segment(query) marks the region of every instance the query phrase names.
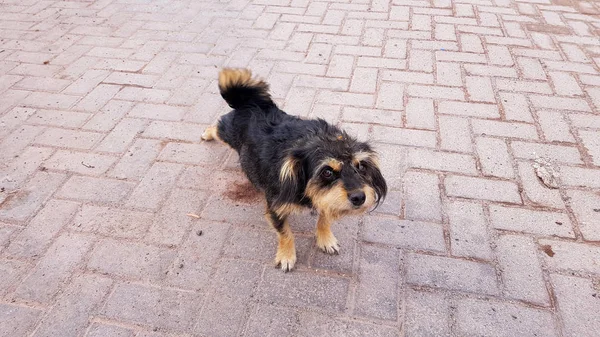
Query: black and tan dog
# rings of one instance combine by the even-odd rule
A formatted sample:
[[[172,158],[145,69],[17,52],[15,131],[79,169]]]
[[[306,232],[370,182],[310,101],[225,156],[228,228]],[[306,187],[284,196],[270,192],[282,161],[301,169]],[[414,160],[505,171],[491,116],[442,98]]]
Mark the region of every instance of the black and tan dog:
[[[285,271],[292,270],[296,261],[296,254],[293,234],[287,221],[289,215],[304,208],[314,208],[319,215],[316,227],[316,243],[319,248],[330,254],[339,253],[339,244],[330,229],[331,222],[344,215],[362,213],[377,205],[386,196],[387,186],[378,166],[378,161],[375,153],[368,144],[358,141],[339,129],[323,120],[304,120],[287,114],[278,108],[269,95],[269,86],[263,81],[252,77],[251,71],[243,69],[223,69],[219,75],[219,87],[221,95],[233,110],[220,118],[217,126],[208,127],[201,138],[205,140],[217,139],[229,145],[238,152],[242,169],[254,186],[265,193],[267,208],[266,219],[276,229],[279,241],[275,262]]]

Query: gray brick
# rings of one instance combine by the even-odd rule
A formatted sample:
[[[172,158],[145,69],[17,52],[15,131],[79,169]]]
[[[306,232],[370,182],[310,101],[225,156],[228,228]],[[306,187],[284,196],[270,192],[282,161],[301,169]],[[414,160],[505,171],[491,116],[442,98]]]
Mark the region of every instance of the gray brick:
[[[146,122],[138,119],[123,118],[95,149],[98,151],[119,153],[124,151],[138,134],[144,129]]]
[[[576,167],[564,166],[560,166],[560,172],[561,182],[565,185],[569,186],[582,187],[587,187],[591,188],[600,189],[600,177],[597,173],[597,170],[588,168]]]
[[[79,205],[76,203],[67,201],[49,200],[46,204],[31,221],[23,231],[13,238],[5,253],[11,256],[23,258],[30,258],[42,255],[50,244],[55,235],[62,229],[73,216],[77,210]]]
[[[20,280],[25,273],[29,267],[29,265],[23,262],[16,260],[10,260],[0,259],[0,274],[4,276],[0,280],[0,295],[4,295],[10,291],[14,287],[16,282]]]
[[[514,173],[510,156],[508,152],[508,148],[504,140],[492,138],[478,137],[476,140],[476,145],[481,165],[482,172],[486,175],[509,179],[514,177]]]
[[[449,218],[450,226],[450,242],[452,255],[471,257],[487,260],[492,260],[492,254],[487,226],[483,211],[483,207],[479,204],[459,201],[446,202],[446,210]]]
[[[135,284],[118,284],[107,300],[100,313],[108,318],[135,323],[157,328],[172,329],[178,331],[189,331],[192,327],[197,317],[202,298],[200,294],[170,289],[166,289]]]
[[[156,281],[164,278],[165,273],[175,258],[176,254],[174,250],[165,248],[124,241],[119,241],[111,239],[104,239],[98,243],[92,252],[88,263],[87,268],[93,271],[108,274],[143,280]]]
[[[129,329],[123,327],[112,325],[105,324],[101,323],[93,323],[85,335],[85,337],[108,337],[106,336],[115,337],[133,337],[133,331]]]
[[[91,238],[77,234],[65,233],[56,239],[48,251],[28,276],[23,281],[15,291],[15,297],[42,302],[48,302],[60,288],[65,280],[70,277],[83,260],[85,255],[93,243]]]
[[[54,170],[67,171],[87,175],[92,175],[97,176],[102,174],[107,171],[110,166],[118,159],[116,157],[91,153],[76,152],[63,150],[59,150],[49,159],[44,164],[45,167]]]
[[[439,186],[439,177],[435,174],[416,172],[407,172],[404,176],[405,215],[408,220],[421,220],[426,221],[441,222],[442,218],[442,209]]]
[[[389,189],[401,190],[404,171],[406,166],[407,150],[405,147],[392,145],[380,144],[376,144],[375,148],[379,154],[381,172],[385,178]]]
[[[410,146],[428,147],[433,148],[436,146],[436,135],[434,131],[398,128],[395,128],[383,126],[373,126],[373,141],[378,142]]]
[[[159,156],[160,160],[177,162],[179,163],[203,165],[210,166],[217,166],[223,161],[228,150],[226,146],[216,143],[187,144],[179,143],[168,143],[166,147],[161,152]]]
[[[490,223],[493,228],[509,230],[550,236],[551,235],[563,237],[575,237],[568,215],[564,213],[540,211],[520,208],[514,208],[495,205],[490,205]]]
[[[262,228],[270,228],[266,222],[264,216],[264,206],[260,204],[258,200],[252,203],[248,203],[239,201],[234,201],[222,196],[212,196],[209,200],[201,215],[202,219],[231,223],[229,224],[240,225],[265,226]]]
[[[91,149],[103,136],[103,134],[93,132],[69,130],[68,129],[48,128],[35,139],[35,143],[50,146],[83,149]]]
[[[260,305],[250,317],[248,325],[243,334],[244,337],[272,337],[293,336],[298,327],[298,315],[297,310],[283,307],[277,307],[265,305]]]
[[[474,157],[473,156],[432,150],[420,148],[410,148],[408,152],[408,165],[412,168],[419,168],[438,171],[443,171],[456,172],[466,174],[477,174],[477,170]]]
[[[413,284],[470,292],[482,293],[494,295],[499,293],[494,268],[488,264],[459,259],[411,253],[407,255],[406,264],[407,282]]]
[[[221,223],[201,221],[190,230],[190,234],[184,243],[182,244],[175,262],[169,272],[166,278],[166,282],[175,287],[197,291],[204,291],[208,288],[211,275],[213,274],[213,267],[220,255],[224,243],[229,235],[231,225]],[[202,236],[196,234],[198,230],[202,230]],[[247,247],[246,253],[250,252],[256,254]],[[179,267],[183,264],[182,268]]]
[[[179,244],[184,236],[189,230],[191,224],[193,223],[194,219],[186,214],[200,214],[206,203],[207,195],[205,192],[193,190],[175,189],[170,195],[162,209],[155,217],[148,231],[146,239],[149,241],[162,244]]]
[[[88,177],[80,176],[72,176],[63,186],[56,195],[61,198],[76,199],[106,203],[117,203],[123,200],[128,193],[133,189],[134,184],[132,183],[122,181]]]
[[[108,176],[114,177],[122,179],[140,180],[158,155],[161,149],[161,142],[157,140],[141,139],[137,139],[123,155],[113,169],[108,172]]]
[[[393,337],[398,336],[399,332],[396,328],[379,324],[364,323],[359,321],[329,316],[321,313],[308,311],[300,313],[299,318],[299,328],[296,335],[300,337],[357,337],[361,336],[380,337]]]
[[[570,198],[571,207],[578,221],[579,227],[584,239],[592,241],[600,241],[600,195],[589,192],[573,190],[566,193]]]
[[[117,208],[109,207],[84,205],[71,222],[70,227],[73,230],[89,232],[120,238],[138,238],[142,236],[150,225],[154,216],[152,213],[123,210]]]
[[[597,263],[598,256],[600,256],[600,247],[593,245],[581,243],[547,240],[539,240],[539,245],[546,254],[541,254],[544,258],[546,265],[552,270],[570,271],[580,273],[600,274],[600,264]]]
[[[518,162],[518,169],[523,187],[523,191],[527,199],[533,203],[551,207],[561,209],[565,208],[564,202],[563,202],[559,191],[557,190],[547,188],[539,178],[535,172],[531,163],[527,162]],[[564,176],[561,171],[561,177]]]
[[[158,138],[181,141],[187,141],[192,142],[199,141],[203,131],[208,125],[200,125],[196,124],[175,122],[153,121],[146,129],[143,133],[144,137],[153,138]]]
[[[448,176],[445,180],[445,184],[447,195],[473,199],[480,199],[503,202],[516,203],[521,203],[521,198],[518,191],[517,185],[513,182],[487,179],[476,177],[452,176]]]
[[[362,234],[363,240],[370,242],[381,243],[394,246],[401,248],[422,249],[443,252],[445,251],[445,244],[442,226],[438,224],[405,220],[400,220],[396,218],[386,217],[376,217],[373,216],[365,218]]]
[[[503,235],[498,238],[497,247],[498,260],[506,294],[510,297],[546,306],[550,304],[548,294],[542,274],[542,270],[538,259],[536,246],[534,242],[531,238],[517,235]]]
[[[273,303],[277,305],[281,305],[304,308],[305,307],[315,307],[330,311],[336,311],[340,312],[344,310],[346,305],[346,299],[349,287],[349,279],[302,272],[298,271],[290,273],[282,273],[281,270],[274,268],[267,268],[263,276],[263,281],[260,287],[259,294],[261,300]]]
[[[451,336],[450,327],[450,305],[444,294],[435,292],[429,292],[415,291],[410,289],[406,291],[405,318],[405,337],[432,337]]]
[[[133,107],[134,103],[125,101],[111,100],[97,113],[92,116],[82,128],[94,131],[107,132],[113,129],[125,114]]]
[[[23,182],[25,182],[30,175],[36,171],[42,162],[52,154],[53,150],[48,148],[32,147],[31,146],[24,149],[19,156],[11,161],[5,166],[0,168],[0,180],[3,187],[8,190],[15,190],[22,186]]]
[[[34,335],[39,337],[46,336],[50,337],[59,335],[68,336],[76,336],[82,334],[88,324],[89,317],[102,301],[105,296],[109,291],[113,281],[108,278],[94,275],[83,275],[78,277],[65,289],[63,294],[57,299],[56,303],[46,316],[42,320]]]
[[[355,307],[354,311],[355,315],[371,317],[387,320],[396,321],[398,311],[397,304],[398,302],[397,298],[399,259],[397,250],[392,248],[383,248],[365,245],[362,244],[358,277],[359,284],[355,296]]]
[[[578,164],[582,163],[580,154],[578,149],[574,147],[548,144],[513,141],[511,143],[511,147],[516,158],[530,159],[534,160],[540,158],[545,158],[554,162],[565,163]]]
[[[174,121],[181,120],[186,110],[185,108],[159,104],[155,104],[139,103],[127,114],[132,117],[136,117],[153,119]]]
[[[39,208],[55,191],[62,183],[66,179],[64,174],[41,172],[37,172],[19,191],[11,195],[5,199],[0,207],[0,219],[22,221],[34,214]]]
[[[213,278],[211,284],[213,290],[213,294],[206,302],[194,329],[195,333],[199,333],[209,336],[229,336],[238,335],[247,316],[249,302],[253,294],[253,290],[259,282],[261,273],[263,269],[259,264],[241,261],[230,260],[228,261],[222,261],[216,274]],[[279,274],[284,274],[278,270]]]
[[[155,163],[147,173],[130,196],[125,205],[132,208],[140,208],[153,210],[158,208],[175,184],[177,177],[183,168],[183,165],[167,163]]]
[[[598,286],[594,281],[587,279],[555,274],[551,274],[550,278],[552,283],[557,301],[558,312],[564,325],[563,335],[571,337],[595,337],[600,330],[600,320],[597,314],[600,310],[600,296]]]
[[[554,323],[552,315],[550,312],[522,306],[508,303],[499,302],[491,300],[481,300],[466,298],[458,301],[455,318],[457,323],[456,334],[460,336],[485,336],[504,337],[521,336],[526,337],[542,336],[553,337],[557,335],[554,329]]]
[[[4,337],[21,336],[25,336],[30,334],[39,318],[43,312],[37,309],[27,307],[5,304],[0,304],[0,336]]]

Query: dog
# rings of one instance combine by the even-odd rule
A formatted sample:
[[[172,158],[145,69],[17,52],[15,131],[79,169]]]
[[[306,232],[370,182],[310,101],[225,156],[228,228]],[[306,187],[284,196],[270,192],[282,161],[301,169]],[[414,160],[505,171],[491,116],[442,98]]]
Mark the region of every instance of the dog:
[[[292,270],[296,261],[294,237],[287,220],[288,216],[305,208],[312,209],[318,213],[316,228],[316,245],[328,254],[339,254],[339,245],[330,228],[333,221],[348,214],[360,214],[375,208],[383,201],[387,192],[387,185],[379,167],[377,155],[367,143],[359,141],[338,128],[321,119],[303,119],[290,115],[279,109],[270,96],[268,84],[261,79],[253,77],[250,70],[225,68],[219,73],[218,84],[221,96],[233,110],[221,117],[217,124],[206,129],[201,138],[206,141],[217,140],[225,143],[237,151],[242,169],[252,184],[265,195],[267,207],[265,217],[278,234],[278,245],[275,262],[285,272]]]

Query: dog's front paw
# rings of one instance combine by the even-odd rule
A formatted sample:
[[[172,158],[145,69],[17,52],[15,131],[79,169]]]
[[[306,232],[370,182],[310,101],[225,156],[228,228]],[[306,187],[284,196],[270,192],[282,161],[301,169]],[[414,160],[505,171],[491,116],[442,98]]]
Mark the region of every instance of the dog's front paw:
[[[292,270],[293,269],[296,262],[296,258],[295,251],[293,255],[287,256],[281,256],[277,255],[276,260],[276,267],[280,267],[284,272],[288,272]]]
[[[340,247],[337,240],[333,234],[329,233],[328,235],[317,235],[317,246],[323,251],[329,254],[339,254]]]
[[[207,128],[206,128],[201,137],[202,140],[209,141],[213,140],[215,138],[216,128],[215,126],[211,126]]]

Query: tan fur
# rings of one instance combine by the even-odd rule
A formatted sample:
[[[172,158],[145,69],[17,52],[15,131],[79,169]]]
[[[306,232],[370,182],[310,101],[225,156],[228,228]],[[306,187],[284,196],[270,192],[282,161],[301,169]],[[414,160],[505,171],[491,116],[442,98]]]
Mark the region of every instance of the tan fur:
[[[379,162],[376,154],[374,153],[360,151],[353,154],[353,164],[358,165],[359,162],[364,161],[370,161],[378,167],[379,167]]]
[[[359,214],[372,207],[375,202],[375,198],[376,194],[374,189],[366,184],[363,188],[366,198],[365,202],[360,208],[354,208],[350,201],[348,199],[348,193],[341,182],[335,183],[330,189],[321,190],[316,184],[309,180],[304,194],[311,199],[313,206],[323,214],[330,218],[332,221],[341,216],[349,214]]]
[[[295,213],[299,213],[304,209],[302,206],[291,203],[290,203],[279,206],[276,210],[275,208],[274,212],[280,217],[286,217],[290,215]]]
[[[210,141],[215,139],[222,142],[218,134],[218,130],[217,126],[209,126],[209,127],[205,129],[204,133],[202,134],[201,139],[206,141]]]
[[[282,182],[286,180],[290,180],[295,181],[297,178],[295,172],[295,166],[298,162],[292,157],[288,156],[281,167],[280,172],[280,181]]]
[[[330,166],[333,170],[338,172],[341,171],[343,163],[337,159],[329,158],[324,161],[324,165]]]
[[[257,78],[253,78],[250,69],[224,68],[219,74],[218,82],[219,88],[222,92],[232,87],[242,85],[250,87],[257,87],[262,89],[261,92],[263,96],[268,96],[268,84],[262,80]]]
[[[295,240],[288,222],[285,219],[284,222],[283,231],[277,233],[278,237],[278,247],[275,260],[276,265],[281,267],[282,270],[286,272],[292,270],[295,264],[296,260]],[[272,220],[267,211],[265,217],[269,223],[273,226]]]
[[[320,214],[317,221],[316,238],[316,242],[318,247],[325,252],[331,254],[337,254],[340,248],[337,240],[331,231],[330,227],[332,222],[331,218],[325,214]]]

